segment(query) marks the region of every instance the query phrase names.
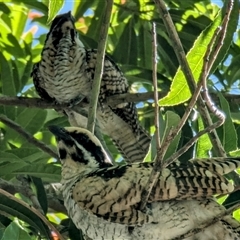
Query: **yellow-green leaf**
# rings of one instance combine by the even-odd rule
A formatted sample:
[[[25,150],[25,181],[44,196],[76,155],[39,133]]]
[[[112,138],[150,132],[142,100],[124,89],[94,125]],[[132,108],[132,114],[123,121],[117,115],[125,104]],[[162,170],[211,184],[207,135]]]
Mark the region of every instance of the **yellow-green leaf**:
[[[49,7],[48,14],[48,18],[47,23],[49,24],[55,17],[62,8],[64,3],[64,0],[49,0],[49,2],[48,9]]]
[[[197,39],[194,44],[193,48],[188,52],[187,56],[187,60],[192,71],[196,83],[199,79],[203,65],[203,60],[207,47],[211,40],[214,35],[216,28],[220,25],[222,18],[221,14],[219,14],[210,26],[203,31]],[[170,91],[167,96],[159,101],[160,106],[171,106],[176,105],[182,103],[186,101],[190,98],[191,94],[187,83],[185,77],[181,68],[179,68],[173,80]]]

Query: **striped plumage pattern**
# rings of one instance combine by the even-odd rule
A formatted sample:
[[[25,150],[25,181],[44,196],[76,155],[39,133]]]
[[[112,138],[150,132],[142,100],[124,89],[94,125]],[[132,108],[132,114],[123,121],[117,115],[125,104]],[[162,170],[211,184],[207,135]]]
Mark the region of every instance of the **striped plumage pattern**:
[[[73,18],[70,12],[58,16],[54,19],[47,35],[41,57],[41,61],[34,66],[32,74],[35,87],[41,98],[48,100],[54,100],[58,103],[65,103],[73,105],[84,99],[89,103],[96,64],[96,57],[97,51],[93,49],[86,49],[78,38],[78,34],[75,28]],[[102,132],[111,138],[127,161],[132,162],[138,162],[143,160],[149,148],[150,140],[150,136],[140,125],[138,121],[137,111],[134,103],[122,103],[114,107],[111,107],[104,103],[107,96],[125,93],[129,91],[128,83],[122,72],[110,57],[105,56],[103,72],[99,97],[99,107],[97,112],[97,116]],[[70,124],[74,122],[78,127],[86,127],[87,121],[82,122],[82,117],[78,114],[70,110],[65,112],[69,118]],[[86,107],[88,111],[88,103]]]
[[[195,159],[187,164],[173,163],[163,170],[150,196],[146,211],[139,210],[142,192],[146,184],[152,169],[152,163],[142,163],[113,166],[97,138],[85,129],[71,127],[63,128],[53,126],[49,129],[56,137],[58,143],[59,155],[62,162],[62,176],[63,194],[66,208],[77,227],[81,229],[85,234],[94,239],[148,239],[171,239],[185,233],[194,227],[198,227],[207,220],[212,219],[225,209],[209,198],[215,194],[229,193],[233,190],[233,186],[222,175],[240,167],[240,158],[212,159]],[[210,227],[202,232],[189,239],[239,239],[239,224],[229,216],[228,216]],[[211,231],[216,232],[213,238],[209,238]]]

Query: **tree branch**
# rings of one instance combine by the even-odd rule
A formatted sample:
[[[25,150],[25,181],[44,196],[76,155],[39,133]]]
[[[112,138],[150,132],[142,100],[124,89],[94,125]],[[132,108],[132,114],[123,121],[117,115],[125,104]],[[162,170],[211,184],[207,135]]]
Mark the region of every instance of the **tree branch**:
[[[64,109],[69,108],[69,105],[60,105],[56,104],[53,102],[49,102],[39,98],[20,97],[4,96],[0,96],[0,105],[7,106],[15,106],[31,108],[50,109],[60,110]],[[152,100],[154,99],[154,92],[146,92],[144,93],[128,93],[116,95],[111,96],[106,98],[106,103],[112,107],[113,107],[121,103],[128,102],[139,102],[143,101]],[[223,95],[227,100],[229,103],[240,104],[240,95],[232,94],[223,94]],[[159,91],[158,92],[159,99],[165,97],[167,94],[167,92]],[[215,93],[211,93],[214,101],[219,103],[218,97]],[[77,105],[78,107],[85,106],[86,103],[81,102]],[[72,109],[74,110],[74,106]]]
[[[25,196],[31,200],[33,207],[37,210],[42,214],[44,215],[44,212],[40,204],[36,195],[33,191],[28,180],[24,176],[20,175],[18,175],[17,178],[21,183],[23,192]]]
[[[190,67],[188,63],[182,46],[174,25],[165,5],[162,0],[155,0],[156,5],[162,18],[167,30],[171,40],[173,48],[177,56],[180,65],[186,78],[189,87],[192,94],[193,95],[196,88],[196,84],[192,73]],[[197,102],[198,109],[202,117],[205,126],[213,126],[212,120],[204,102],[202,95],[200,95]],[[214,129],[211,134],[209,134],[212,144],[216,151],[220,156],[225,156],[224,150],[222,146],[218,136]],[[216,107],[214,113],[218,116],[220,120],[218,126],[220,126],[223,122],[223,116]],[[208,68],[202,80],[203,85],[210,70]],[[228,6],[227,13],[231,12],[231,7],[232,3],[229,3]],[[211,66],[215,60],[210,60],[210,64]],[[210,49],[213,45],[213,41],[210,44]],[[224,18],[228,18],[228,13]],[[214,110],[211,107],[210,105],[210,110]],[[220,45],[217,49],[218,50],[220,49]],[[226,24],[223,25],[226,27]],[[223,21],[225,24],[225,20]]]
[[[98,99],[100,90],[102,74],[103,70],[105,55],[106,44],[108,32],[108,30],[110,22],[113,3],[113,0],[106,0],[106,7],[104,12],[102,24],[99,36],[99,41],[96,59],[96,66],[95,70],[91,96],[90,100],[88,116],[87,129],[93,133],[94,133],[95,122],[96,116],[96,112],[98,103]]]
[[[29,142],[37,147],[43,151],[47,153],[51,156],[57,159],[58,159],[58,156],[56,152],[54,151],[49,147],[42,142],[33,137],[31,134],[24,130],[21,126],[5,116],[6,115],[0,114],[0,121],[2,122],[17,132],[22,136]]]
[[[209,220],[204,222],[202,225],[197,228],[192,229],[190,230],[186,233],[181,235],[176,238],[173,239],[176,240],[180,240],[185,239],[200,232],[204,229],[216,223],[226,216],[228,215],[232,215],[232,213],[236,210],[240,208],[240,204],[237,204],[232,207],[224,211],[220,214],[213,218],[209,219]]]
[[[60,240],[64,240],[64,239],[52,223],[47,220],[42,214],[33,207],[30,206],[26,203],[20,199],[17,198],[11,194],[7,192],[2,189],[0,189],[0,193],[3,195],[4,195],[9,199],[13,200],[13,201],[17,202],[26,208],[27,208],[35,214],[43,221],[46,226],[48,226],[51,231],[54,231],[57,236]]]
[[[156,26],[154,22],[152,25],[152,75],[154,90],[154,117],[155,131],[156,145],[156,149],[157,155],[161,154],[161,143],[159,131],[159,112],[158,95],[157,88],[158,90],[157,79],[157,47],[156,30]],[[144,209],[147,203],[147,201],[152,191],[152,189],[156,181],[160,174],[161,168],[157,166],[162,164],[162,159],[160,159],[158,163],[156,161],[155,163],[150,175],[150,176],[144,190],[142,194],[142,198],[140,208],[142,210]]]
[[[219,126],[220,126],[224,123],[225,119],[225,115],[218,109],[212,100],[208,92],[207,82],[207,78],[213,65],[220,50],[223,45],[223,40],[226,36],[227,27],[229,22],[230,15],[232,11],[233,5],[233,1],[228,1],[228,4],[226,9],[226,13],[221,25],[223,25],[221,27],[217,28],[205,54],[204,59],[204,63],[203,70],[201,76],[201,81],[203,85],[203,91],[201,94],[208,107],[208,108],[219,120]],[[214,129],[210,136],[211,141],[213,146],[215,150],[220,156],[225,157],[227,156],[224,148],[215,130]],[[208,125],[212,125],[212,120],[210,116],[209,115],[203,115],[203,116],[208,124]],[[218,41],[215,39],[219,38]],[[202,108],[204,112],[204,108],[202,107]]]
[[[208,127],[199,133],[195,136],[182,148],[172,156],[166,160],[166,165],[172,162],[178,157],[182,154],[194,144],[200,136],[206,133],[213,131],[214,137],[212,138],[212,142],[213,146],[217,147],[221,156],[224,156],[221,150],[223,145],[219,144],[220,140],[216,132],[214,129],[222,125],[225,119],[223,114],[214,106],[206,92],[206,100],[209,100],[208,104],[209,108],[220,120],[214,124],[213,124],[209,113],[205,106],[204,102],[200,94],[201,89],[203,85],[207,90],[206,80],[209,73],[210,69],[208,69],[208,62],[203,66],[204,70],[205,70],[201,77],[201,80],[197,87],[194,78],[189,65],[186,58],[182,45],[174,25],[165,5],[165,3],[161,0],[155,0],[155,3],[162,18],[168,32],[171,41],[178,59],[180,65],[186,78],[188,84],[191,92],[193,96],[188,106],[188,110],[178,125],[174,130],[170,130],[170,133],[167,138],[162,147],[158,149],[156,158],[154,166],[144,190],[142,195],[141,208],[142,210],[145,206],[153,186],[154,186],[157,179],[158,178],[163,167],[163,162],[162,160],[169,145],[174,136],[179,133],[182,127],[185,123],[190,113],[196,102],[201,112],[205,119],[207,119]],[[208,44],[208,49],[212,49],[214,43],[213,39],[209,45]],[[208,58],[209,53],[208,50],[205,54],[205,58]],[[213,64],[213,61],[210,62]]]
[[[196,84],[190,67],[187,61],[185,53],[179,37],[175,28],[174,24],[168,11],[163,0],[154,0],[160,15],[164,23],[166,29],[168,33],[170,40],[172,43],[173,50],[174,50],[177,57],[179,63],[186,78],[189,87],[192,94],[193,96],[196,86]]]
[[[67,214],[67,211],[65,207],[64,208],[63,200],[61,204],[61,202],[58,198],[58,194],[56,194],[56,190],[55,192],[51,186],[51,190],[49,190],[49,185],[45,186],[45,188],[47,195],[48,203],[48,207],[56,212],[61,212],[65,214]],[[28,197],[25,192],[25,187],[17,183],[14,183],[14,184],[10,182],[0,178],[0,188],[13,195],[17,193],[20,193],[27,197]]]
[[[222,28],[217,28],[211,41],[208,45],[206,52],[204,56],[204,62],[203,67],[197,89],[201,90],[201,86],[203,87],[203,91],[202,94],[203,98],[207,105],[209,109],[209,110],[220,120],[215,123],[213,125],[212,120],[210,125],[203,130],[201,131],[197,134],[182,148],[166,160],[167,165],[171,163],[189,149],[202,135],[206,133],[210,133],[223,124],[225,120],[225,116],[224,115],[216,106],[210,97],[208,93],[207,80],[210,70],[214,62],[212,58],[210,60],[210,56],[213,56],[214,59],[217,53],[218,54],[220,50],[220,47],[218,46],[214,49],[216,49],[214,53],[211,53],[217,38],[220,33]],[[219,154],[221,151],[221,156],[225,157],[226,155],[223,148],[221,143],[219,143],[218,139],[215,139],[215,145],[220,149]],[[196,95],[191,98],[196,100],[192,103],[196,103],[197,98],[195,99]],[[173,137],[175,136],[176,132],[174,132]],[[179,127],[181,129],[183,125]],[[190,104],[193,101],[191,100]],[[185,112],[184,117],[186,113],[187,112]],[[226,23],[225,26],[226,28]]]
[[[157,44],[156,29],[156,25],[154,22],[152,25],[152,70],[152,75],[154,90],[154,101],[155,107],[154,105],[155,110],[154,117],[155,129],[156,145],[157,151],[159,151],[161,147],[160,143],[159,124],[159,107],[158,100],[159,100],[158,96],[158,92],[157,71]]]

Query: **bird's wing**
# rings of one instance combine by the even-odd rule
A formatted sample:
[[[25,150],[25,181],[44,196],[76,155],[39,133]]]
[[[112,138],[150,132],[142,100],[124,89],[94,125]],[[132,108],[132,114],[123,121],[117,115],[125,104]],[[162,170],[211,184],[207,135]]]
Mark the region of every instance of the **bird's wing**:
[[[47,101],[52,101],[55,100],[51,97],[49,95],[45,89],[44,86],[44,79],[43,79],[39,70],[39,63],[41,62],[39,62],[33,65],[33,69],[31,75],[33,79],[33,81],[36,91],[41,98]]]
[[[141,199],[141,189],[139,189],[140,185],[138,185],[131,179],[123,177],[119,177],[109,178],[110,174],[113,174],[113,172],[109,172],[98,176],[91,176],[87,177],[76,183],[72,191],[72,197],[80,207],[91,212],[97,216],[109,221],[117,223],[132,225],[143,225],[141,224],[152,222],[153,220],[151,216],[137,209],[137,203],[139,203]]]

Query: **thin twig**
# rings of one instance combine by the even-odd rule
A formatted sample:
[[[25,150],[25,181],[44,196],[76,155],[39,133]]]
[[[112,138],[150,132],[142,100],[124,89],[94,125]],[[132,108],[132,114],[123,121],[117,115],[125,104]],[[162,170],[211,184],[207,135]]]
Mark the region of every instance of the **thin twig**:
[[[177,126],[174,129],[170,129],[170,130],[166,138],[165,140],[164,138],[164,146],[162,146],[163,151],[164,150],[163,154],[165,155],[166,152],[168,148],[171,143],[171,142],[180,132],[182,128],[186,122],[195,105],[199,95],[202,87],[199,83],[188,105],[185,110],[184,114]],[[166,164],[168,164],[166,159],[164,162],[164,166]],[[158,158],[155,160],[158,161]],[[176,156],[176,158],[174,160],[178,158]],[[182,147],[185,148],[185,147],[186,146]],[[185,149],[184,153],[186,151]]]
[[[210,133],[215,129],[219,127],[224,123],[225,119],[225,115],[219,110],[218,109],[212,101],[208,93],[207,82],[207,78],[211,68],[214,62],[211,58],[210,60],[210,55],[215,57],[215,55],[219,53],[220,48],[218,45],[215,49],[214,53],[212,53],[212,50],[218,36],[221,32],[222,29],[224,30],[226,28],[221,28],[220,27],[216,29],[213,37],[208,45],[204,58],[204,62],[203,69],[201,73],[200,80],[198,84],[198,89],[200,87],[199,86],[203,86],[203,93],[204,99],[207,105],[211,112],[215,114],[218,117],[219,121],[214,124],[208,125],[210,126],[200,132],[195,136],[182,148],[166,160],[167,165],[171,163],[185,152],[196,142],[199,137],[206,133]],[[223,149],[221,152],[222,152],[222,156],[226,156],[223,147],[221,147],[221,143],[219,147],[219,149]],[[174,136],[175,136],[176,132],[173,132],[173,134],[169,134],[169,138]],[[230,12],[224,17],[227,18],[228,20]],[[216,138],[216,145],[219,145],[219,144]],[[226,22],[225,18],[223,22]],[[224,24],[225,26],[226,27],[226,24]]]
[[[159,151],[161,147],[160,143],[159,124],[159,116],[158,93],[157,74],[157,44],[156,29],[156,25],[153,21],[152,28],[152,74],[154,93],[154,100],[155,108],[154,119],[155,127],[156,145],[157,151]]]
[[[152,74],[154,93],[154,105],[155,103],[154,114],[155,133],[156,141],[156,147],[157,153],[159,153],[161,149],[160,137],[159,130],[159,110],[158,99],[158,95],[157,88],[158,90],[157,79],[157,48],[156,29],[156,25],[153,21],[152,28]],[[147,184],[142,194],[142,199],[140,207],[140,209],[144,209],[146,205],[148,199],[153,187],[156,178],[158,178],[161,169],[154,166],[153,170],[152,171]]]
[[[180,240],[185,239],[200,232],[204,229],[216,223],[226,216],[228,215],[232,215],[232,213],[236,210],[240,208],[240,204],[237,204],[232,207],[226,210],[214,217],[207,221],[206,221],[200,226],[196,228],[190,230],[186,233],[182,234],[183,235],[176,237],[178,238],[174,238],[174,240]]]
[[[160,15],[163,21],[167,31],[169,35],[169,37],[172,42],[172,46],[178,59],[178,61],[186,78],[189,87],[192,94],[194,94],[195,88],[196,88],[196,84],[190,67],[187,61],[185,53],[182,45],[176,30],[174,24],[168,11],[163,0],[154,0]]]
[[[189,107],[190,111],[194,105],[201,89],[202,82],[200,82],[197,88],[197,90],[194,78],[188,63],[181,43],[173,23],[171,18],[163,1],[161,0],[154,0],[157,6],[160,14],[163,20],[171,40],[174,42],[174,49],[187,81],[191,92],[196,97],[191,100]],[[166,151],[167,147],[170,143],[170,141],[165,141],[164,146],[157,154],[157,158],[145,189],[143,192],[141,204],[141,210],[145,207],[152,188],[155,184],[156,181],[163,166],[162,161],[164,155]],[[174,161],[176,157],[185,152],[188,148],[194,144],[201,135],[213,130],[223,124],[223,121],[220,121],[214,124],[209,124],[209,126],[198,134],[188,142],[188,144],[181,149],[169,159],[165,162],[167,163]],[[206,108],[202,107],[205,106],[203,100],[200,95],[198,102],[198,106],[201,106],[201,113],[209,119],[211,119],[209,114]],[[185,117],[174,131],[175,132],[181,131],[180,130],[179,126],[183,125],[187,119],[186,116],[188,116],[189,112],[185,113]],[[215,131],[215,138],[219,139]],[[170,130],[170,134],[173,138],[173,135]]]
[[[158,0],[154,0],[158,8],[160,14],[162,18],[167,29],[169,35],[171,40],[172,39],[176,41],[175,46],[177,49],[177,55],[179,62],[181,65],[187,79],[190,78],[189,85],[191,91],[194,95],[195,87],[195,82],[190,68],[186,60],[186,57],[182,46],[180,40],[178,36],[171,18],[165,6],[164,2]],[[154,166],[144,190],[142,194],[142,198],[141,202],[140,209],[144,209],[144,207],[145,207],[153,187],[155,184],[159,176],[163,166],[163,162],[162,160],[168,147],[170,143],[170,141],[165,141],[163,146],[161,147],[161,151],[158,149],[156,158]],[[179,131],[180,129],[176,130]]]
[[[51,156],[57,159],[58,159],[58,157],[57,153],[50,148],[42,142],[33,137],[33,136],[26,131],[18,124],[13,121],[4,115],[2,114],[0,114],[0,121],[2,122],[11,128],[15,131],[17,132],[22,136],[29,142],[37,147],[43,151],[47,153]]]
[[[219,30],[219,35],[218,33],[214,33],[217,35],[215,36],[219,36],[218,43],[213,50],[212,52],[211,50],[211,59],[209,60],[208,67],[208,75],[210,71],[220,51],[222,46],[223,46],[223,42],[226,36],[227,28],[230,20],[230,16],[232,12],[233,8],[234,2],[233,0],[229,0],[228,3],[226,10],[225,16],[222,22],[221,27]],[[221,36],[220,34],[221,32],[222,34]]]
[[[168,165],[175,161],[175,160],[189,149],[201,136],[212,131],[217,128],[218,128],[221,123],[217,122],[207,127],[201,131],[199,132],[186,143],[183,147],[173,154],[168,158],[165,160],[165,164]]]
[[[156,5],[162,18],[170,37],[170,39],[174,48],[173,48],[176,54],[185,76],[191,92],[193,94],[196,85],[188,63],[187,62],[182,46],[171,18],[163,1],[161,0],[155,0]],[[201,115],[206,126],[210,126],[213,124],[209,113],[206,107],[203,99],[201,95],[200,95],[197,102],[198,109]],[[213,146],[222,157],[224,154],[224,149],[222,149],[219,138],[216,132],[217,131],[212,131],[212,134],[210,134],[210,138]]]
[[[201,95],[209,109],[219,120],[219,123],[223,124],[225,120],[225,116],[216,106],[212,100],[208,92],[207,83],[207,78],[210,71],[222,46],[223,46],[223,40],[225,39],[227,28],[232,10],[233,6],[233,1],[228,1],[228,4],[226,9],[226,13],[221,25],[221,28],[216,29],[214,36],[211,42],[208,47],[208,51],[206,51],[210,53],[206,54],[205,55],[204,59],[205,59],[201,79],[203,86],[203,91]],[[210,139],[215,150],[218,154],[220,156],[225,157],[226,153],[224,148],[215,130],[212,133],[212,137],[210,133]],[[209,114],[207,115],[203,115],[204,121],[208,123],[208,125],[212,125],[212,120]],[[218,41],[215,40],[218,38]],[[204,109],[203,106],[202,109]]]
[[[154,91],[154,102],[155,106],[154,111],[155,111],[154,115],[155,131],[156,143],[156,147],[157,153],[161,153],[161,147],[159,129],[159,111],[158,98],[157,71],[157,46],[156,29],[156,25],[154,22],[152,25],[152,75]],[[162,164],[161,163],[160,161],[159,164],[155,163],[147,184],[145,187],[145,189],[142,194],[142,199],[140,207],[140,209],[144,209],[147,203],[147,199],[148,199],[153,187],[156,180],[159,176],[161,170],[162,169],[157,166]]]
[[[209,129],[206,131],[200,133],[201,135],[197,135],[193,138],[182,148],[170,157],[162,162],[162,160],[172,140],[177,135],[178,135],[183,126],[188,118],[188,117],[192,110],[200,93],[201,87],[201,85],[199,84],[188,106],[187,107],[183,117],[176,128],[172,129],[170,129],[169,133],[161,147],[161,151],[158,151],[157,154],[153,168],[146,185],[142,195],[141,208],[143,210],[146,205],[147,201],[151,193],[153,187],[156,181],[159,177],[161,169],[165,167],[174,161],[181,155],[185,152],[196,142],[199,137],[209,131]]]
[[[89,111],[89,116],[87,125],[87,129],[93,133],[94,133],[95,121],[96,117],[96,113],[98,101],[98,98],[100,90],[101,81],[104,63],[105,52],[107,37],[108,31],[111,15],[113,3],[113,0],[106,0],[106,8],[104,11],[103,20],[101,24],[102,24],[100,32],[98,48],[96,60],[96,66],[95,70],[93,83],[91,96],[90,100]]]
[[[227,27],[230,19],[230,15],[233,7],[233,1],[228,1],[228,5],[226,10],[226,14],[223,20],[221,27],[218,27],[215,31],[214,35],[209,44],[206,53],[204,57],[204,63],[203,70],[201,75],[201,79],[203,86],[203,91],[202,95],[207,105],[211,112],[215,114],[220,120],[224,121],[225,117],[223,113],[218,110],[214,103],[209,95],[207,85],[207,78],[219,52],[220,52],[221,48],[223,45],[223,41],[226,37]],[[218,41],[215,40],[218,38]]]
[[[171,40],[174,41],[174,46],[177,48],[176,53],[180,64],[182,68],[193,96],[183,117],[178,125],[175,129],[171,129],[161,148],[161,151],[157,151],[157,158],[156,156],[154,167],[151,173],[147,184],[142,196],[141,207],[142,209],[145,206],[152,189],[156,181],[159,176],[162,166],[163,168],[162,160],[170,144],[172,139],[178,134],[187,120],[194,106],[198,99],[199,94],[202,87],[202,82],[199,83],[197,87],[190,68],[187,61],[182,45],[178,36],[171,18],[169,14],[163,1],[157,0],[155,2],[158,8],[160,14],[163,20]],[[221,126],[222,122],[213,125],[202,131],[189,141],[187,145],[186,145],[176,153],[166,160],[166,165],[173,161],[193,145],[197,140],[200,136],[206,133],[211,130],[211,131],[216,127]]]

